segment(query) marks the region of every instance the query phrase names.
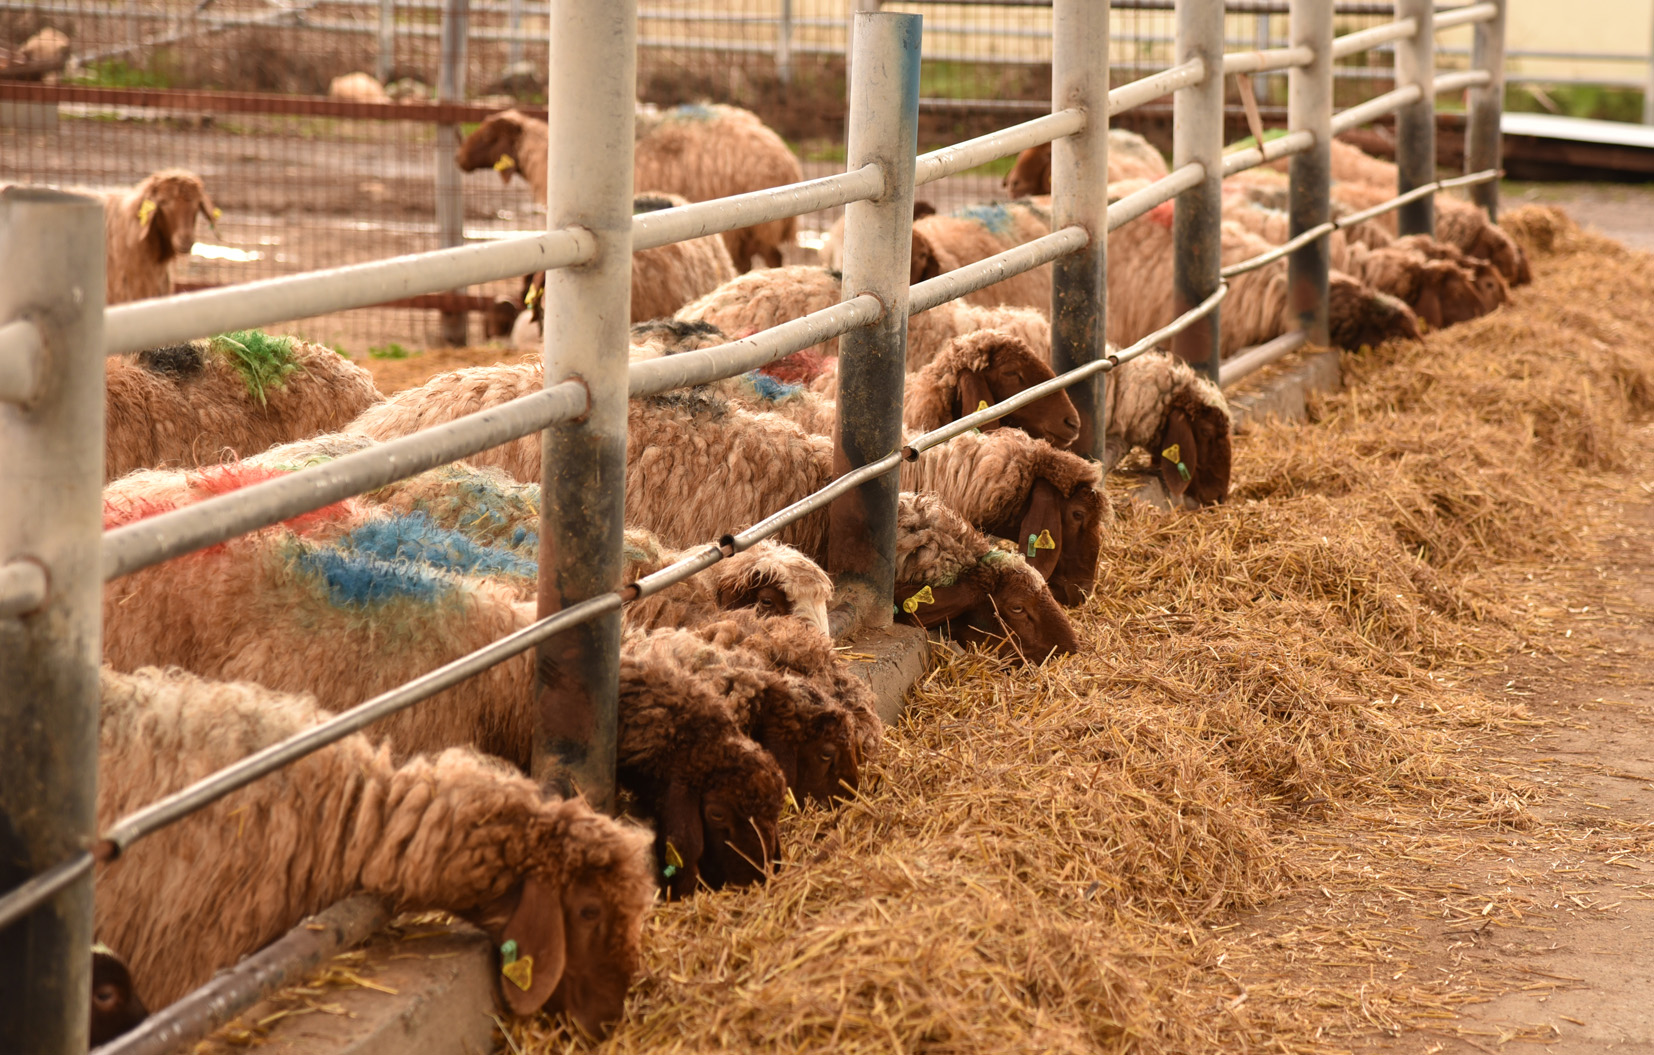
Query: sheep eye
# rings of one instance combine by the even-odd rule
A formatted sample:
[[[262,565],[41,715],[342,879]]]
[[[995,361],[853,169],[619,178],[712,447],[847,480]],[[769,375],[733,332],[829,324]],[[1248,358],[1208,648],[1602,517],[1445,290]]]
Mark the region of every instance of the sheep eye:
[[[1025,611],[1024,606],[1015,604],[1009,606],[1009,610],[1011,614],[1021,615]]]
[[[582,920],[588,922],[595,922],[601,917],[601,909],[596,906],[586,906],[580,909],[579,915]]]
[[[718,806],[711,806],[707,808],[706,814],[709,822],[721,826],[727,826],[730,822],[730,815],[726,808]]]

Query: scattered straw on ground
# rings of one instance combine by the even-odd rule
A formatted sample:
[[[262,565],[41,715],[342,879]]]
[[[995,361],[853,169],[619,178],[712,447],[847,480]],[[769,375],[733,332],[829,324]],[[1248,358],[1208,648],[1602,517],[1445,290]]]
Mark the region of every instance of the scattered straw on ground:
[[[1654,405],[1654,262],[1529,208],[1511,219],[1535,253],[1539,279],[1498,314],[1346,362],[1350,390],[1317,406],[1315,427],[1264,426],[1239,439],[1234,501],[1213,511],[1162,515],[1125,502],[1105,544],[1098,594],[1080,615],[1081,654],[1023,671],[975,654],[948,660],[918,688],[859,802],[789,820],[787,870],[763,890],[726,892],[660,908],[649,927],[647,972],[608,1051],[1330,1051],[1371,1033],[1426,1027],[1452,1033],[1454,1009],[1516,981],[1469,968],[1410,977],[1424,906],[1440,927],[1531,926],[1537,900],[1513,887],[1495,897],[1438,873],[1452,859],[1506,852],[1511,839],[1538,839],[1530,809],[1539,787],[1478,764],[1475,748],[1538,725],[1512,696],[1478,690],[1476,678],[1547,631],[1531,599],[1512,587],[1512,570],[1574,555],[1580,524],[1566,497],[1627,467],[1629,427]],[[526,1053],[583,1048],[556,1026],[539,1020],[512,1028]]]

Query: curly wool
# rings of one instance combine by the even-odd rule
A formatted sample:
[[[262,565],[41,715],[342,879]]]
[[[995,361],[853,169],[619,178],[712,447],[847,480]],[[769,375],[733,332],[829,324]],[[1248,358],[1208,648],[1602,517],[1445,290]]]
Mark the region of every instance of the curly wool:
[[[791,604],[793,616],[827,634],[827,606],[832,596],[832,582],[823,569],[797,549],[768,538],[717,563],[705,571],[649,597],[632,603],[622,613],[629,626],[651,629],[668,626],[685,627],[727,616],[727,600],[748,595],[766,586],[780,589]],[[668,549],[651,532],[630,528],[625,531],[626,564],[623,576],[631,583],[688,555],[686,551]]]
[[[276,384],[263,388],[262,400],[253,393],[241,372],[208,341],[106,360],[105,478],[109,480],[140,468],[212,464],[234,454],[253,455],[279,443],[298,440],[343,427],[381,399],[369,373],[324,346],[292,340],[292,362],[297,366]]]
[[[962,206],[951,215],[932,214],[913,221],[915,269],[927,277],[950,272],[1051,233],[1050,214],[1027,200]],[[1043,265],[965,295],[963,302],[984,306],[1008,305],[1048,311],[1051,303],[1052,266]]]
[[[394,912],[439,910],[474,915],[530,875],[560,890],[576,877],[597,883],[619,919],[606,954],[629,975],[638,965],[642,921],[653,896],[646,834],[596,814],[582,801],[548,800],[531,780],[462,748],[394,764],[388,750],[357,734],[320,750],[132,845],[96,876],[96,934],[125,953],[141,996],[152,1009],[168,1004],[329,904],[358,891],[383,897]],[[99,724],[99,828],[327,717],[308,697],[287,695],[248,683],[215,683],[175,670],[142,669],[126,674],[103,671]]]
[[[1065,498],[1081,488],[1100,490],[1101,472],[1097,465],[1077,455],[1056,449],[1017,430],[1001,429],[986,433],[967,433],[921,453],[916,461],[901,464],[901,490],[934,492],[969,523],[981,527],[1017,518],[1036,480],[1049,481]]]
[[[998,362],[1020,365],[1024,376],[1038,381],[1052,376],[1048,363],[1023,341],[1007,331],[990,329],[957,337],[939,354],[923,367],[908,376],[904,394],[903,412],[904,428],[917,432],[929,431],[955,420],[954,412],[959,402],[961,375],[966,372],[986,373]]]
[[[1120,363],[1111,374],[1109,387],[1105,471],[1113,468],[1128,451],[1135,447],[1151,450],[1163,432],[1170,409],[1181,399],[1219,410],[1225,420],[1232,420],[1226,401],[1217,386],[1199,374],[1184,360],[1169,353],[1156,350]]]

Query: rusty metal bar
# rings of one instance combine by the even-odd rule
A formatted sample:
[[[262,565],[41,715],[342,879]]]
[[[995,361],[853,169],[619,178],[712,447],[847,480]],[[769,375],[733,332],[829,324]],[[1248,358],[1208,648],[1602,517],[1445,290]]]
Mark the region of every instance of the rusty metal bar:
[[[844,474],[885,456],[901,444],[919,86],[921,16],[865,11],[856,13],[847,154],[851,169],[876,163],[884,173],[884,188],[877,198],[847,205],[843,293],[846,298],[867,294],[877,297],[884,309],[879,321],[841,337],[834,458],[835,474]],[[889,625],[893,605],[898,480],[880,476],[841,496],[831,505],[827,565],[837,584],[838,607],[854,609],[862,626]]]
[[[8,261],[7,279],[0,283],[0,321],[28,318],[40,331],[47,370],[29,409],[0,403],[0,491],[0,565],[31,562],[43,571],[44,597],[29,612],[0,619],[0,738],[9,756],[0,770],[0,885],[11,888],[80,850],[95,831],[101,606],[100,548],[104,445],[104,360],[102,342],[105,271],[103,209],[94,198],[14,186],[0,191],[0,260]],[[90,874],[81,874],[0,933],[0,1016],[9,1050],[40,1055],[74,1055],[86,1051],[93,894]]]
[[[1173,166],[1179,168],[1193,164],[1201,166],[1203,179],[1176,199],[1173,224],[1174,246],[1173,296],[1175,313],[1181,314],[1210,297],[1220,287],[1224,84],[1221,74],[1224,42],[1224,5],[1206,0],[1178,0],[1176,7],[1176,58],[1179,63],[1201,60],[1209,73],[1202,81],[1179,90],[1174,97]],[[1220,364],[1220,311],[1215,311],[1173,338],[1171,350],[1216,382]]]
[[[1313,48],[1317,61],[1289,73],[1289,126],[1309,132],[1314,139],[1311,148],[1293,155],[1289,164],[1289,234],[1294,238],[1327,223],[1330,218],[1330,152],[1333,93],[1332,47],[1333,33],[1332,14],[1323,0],[1293,0],[1289,31],[1294,42]],[[1328,302],[1330,250],[1325,238],[1317,238],[1290,253],[1288,272],[1288,297],[1297,325],[1314,344],[1329,344]]]
[[[1398,110],[1396,116],[1397,193],[1405,193],[1433,183],[1436,177],[1434,64],[1436,43],[1433,28],[1434,0],[1397,0],[1397,13],[1416,22],[1419,28],[1411,40],[1396,45],[1395,66],[1398,86],[1417,86],[1420,90],[1417,98]],[[1434,235],[1433,196],[1425,195],[1402,206],[1397,213],[1399,234]]]
[[[1488,84],[1470,89],[1465,154],[1466,172],[1500,168],[1502,147],[1500,127],[1504,94],[1505,60],[1506,0],[1493,0],[1496,11],[1491,20],[1478,23],[1474,31],[1472,49],[1472,66],[1487,71],[1491,77]],[[1497,219],[1499,203],[1499,186],[1496,180],[1473,186],[1470,191],[1471,200],[1485,210],[1491,219]]]
[[[546,272],[544,294],[544,383],[548,390],[570,380],[584,384],[588,399],[585,415],[549,426],[542,435],[542,494],[539,566],[539,615],[543,618],[617,589],[623,568],[624,488],[626,459],[636,15],[636,0],[556,0],[551,10],[548,99],[548,230],[578,224],[597,238],[597,256],[589,265]],[[620,620],[617,610],[582,623],[543,643],[538,649],[532,775],[544,785],[563,794],[582,793],[597,810],[613,811],[618,715]]]
[[[1079,227],[1089,235],[1085,248],[1058,258],[1053,264],[1051,366],[1059,375],[1106,356],[1106,259],[1109,204],[1108,200],[1109,0],[1053,0],[1052,113],[1078,108],[1088,116],[1082,131],[1052,142],[1052,230]],[[1082,430],[1073,449],[1100,460],[1104,458],[1107,407],[1106,374],[1097,374],[1072,386],[1068,393],[1079,412]]]

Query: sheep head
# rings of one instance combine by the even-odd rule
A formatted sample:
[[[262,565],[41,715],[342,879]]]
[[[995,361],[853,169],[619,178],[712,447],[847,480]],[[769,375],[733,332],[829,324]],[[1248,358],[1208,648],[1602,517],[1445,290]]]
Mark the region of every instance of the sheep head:
[[[828,634],[827,602],[832,596],[832,580],[816,563],[794,548],[771,540],[764,540],[716,565],[708,572],[720,607],[727,609],[750,608],[765,616],[792,615]]]
[[[205,217],[214,230],[218,213],[198,176],[185,170],[173,169],[153,174],[139,185],[138,221],[140,237],[153,241],[161,260],[189,254],[196,240],[195,229],[197,217]]]
[[[676,847],[679,832],[696,857],[693,868],[708,887],[742,886],[764,881],[779,856],[778,822],[787,784],[778,764],[750,739],[730,737],[716,746],[720,756],[695,785],[676,782],[668,790],[668,801],[661,816]],[[670,889],[677,897],[689,892],[674,881]],[[689,854],[678,848],[686,866],[690,864]]]
[[[1074,628],[1039,573],[1015,555],[992,549],[950,585],[897,584],[897,604],[904,618],[926,628],[944,626],[959,643],[1010,651],[1023,661],[1042,662],[1050,656],[1073,653],[1078,646]]]
[[[798,797],[826,805],[843,795],[845,787],[853,792],[860,784],[854,724],[849,713],[809,681],[797,676],[783,675],[774,679],[768,690],[753,737],[778,764],[788,785]]]
[[[1329,295],[1328,308],[1330,336],[1334,345],[1354,351],[1364,346],[1376,346],[1392,339],[1402,338],[1416,340],[1420,337],[1417,315],[1397,298],[1376,291],[1348,275],[1334,271],[1329,277]]]
[[[986,330],[956,338],[949,352],[966,357],[959,365],[954,420],[974,412],[984,404],[994,405],[1056,376],[1053,371],[1023,340],[1002,330]],[[1081,417],[1066,391],[1059,391],[1012,412],[994,423],[983,426],[984,430],[1000,425],[1017,428],[1060,449],[1067,449],[1081,436]],[[939,356],[926,370],[944,358]]]
[[[495,168],[499,173],[503,182],[509,183],[512,174],[517,168],[515,159],[519,154],[526,116],[512,108],[490,115],[456,148],[455,163],[465,173],[487,166]]]
[[[1109,506],[1106,497],[1096,487],[1086,483],[1075,484],[1066,494],[1050,479],[1040,478],[1033,482],[1023,506],[1017,531],[1013,537],[1020,551],[1025,548],[1028,561],[1049,583],[1051,593],[1064,605],[1080,605],[1095,585],[1096,567],[1100,555],[1102,519]]]
[[[1051,144],[1047,143],[1028,148],[1019,154],[1015,163],[1002,182],[1008,197],[1017,198],[1051,193],[1051,167],[1052,151]]]
[[[1152,451],[1167,493],[1176,498],[1186,495],[1201,505],[1217,504],[1225,499],[1229,488],[1232,460],[1231,419],[1219,393],[1184,390],[1173,394],[1165,421]]]
[[[1489,310],[1482,292],[1476,288],[1472,274],[1454,263],[1446,260],[1419,260],[1418,273],[1410,305],[1418,316],[1435,328],[1452,325],[1478,317]]]
[[[148,1017],[147,1009],[137,994],[127,965],[113,951],[102,945],[93,945],[92,957],[89,1043],[93,1048],[102,1045],[129,1031]]]

